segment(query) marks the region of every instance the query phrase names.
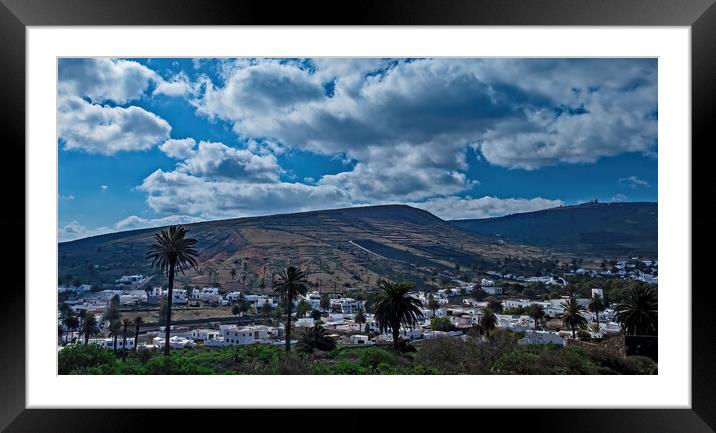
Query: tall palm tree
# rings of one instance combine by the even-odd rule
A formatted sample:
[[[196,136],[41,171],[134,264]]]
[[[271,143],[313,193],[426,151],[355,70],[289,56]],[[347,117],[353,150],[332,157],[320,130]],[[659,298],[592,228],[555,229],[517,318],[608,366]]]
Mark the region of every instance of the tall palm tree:
[[[285,328],[286,332],[286,340],[285,347],[287,352],[290,352],[291,313],[293,301],[299,295],[305,295],[308,289],[306,277],[305,273],[296,267],[289,266],[286,270],[281,272],[274,283],[274,288],[275,292],[281,295],[287,307],[287,319]]]
[[[599,329],[599,312],[604,310],[605,306],[604,302],[601,296],[597,294],[594,294],[590,301],[589,306],[588,305],[589,310],[595,314],[597,328],[597,332]]]
[[[354,318],[354,322],[358,324],[359,324],[359,332],[362,332],[362,325],[366,323],[366,319],[365,314],[364,314],[362,309],[359,309]]]
[[[392,330],[393,340],[393,348],[399,349],[399,335],[401,325],[409,327],[414,327],[424,317],[421,311],[422,303],[420,300],[413,296],[413,284],[408,282],[403,282],[397,283],[384,280],[380,280],[375,303],[375,316],[380,332],[383,333]]]
[[[182,225],[171,225],[168,230],[164,230],[154,235],[155,243],[150,246],[147,258],[152,260],[152,267],[156,268],[167,275],[168,279],[168,289],[165,330],[165,342],[164,351],[166,356],[169,356],[171,321],[171,310],[175,272],[178,271],[184,274],[184,271],[190,267],[197,269],[197,260],[198,252],[192,248],[198,242],[194,239],[185,237],[188,232]]]
[[[576,339],[576,328],[584,329],[588,323],[586,318],[582,314],[582,309],[579,305],[575,297],[571,297],[566,301],[562,302],[561,306],[565,309],[561,317],[563,325],[571,327],[573,339]]]
[[[63,326],[64,324],[65,331],[68,331],[72,332],[73,331],[79,326],[79,320],[76,316],[67,314],[69,315],[64,316],[62,320]],[[64,338],[65,342],[66,345],[67,343],[67,333],[65,332]]]
[[[137,351],[138,342],[138,338],[141,326],[145,323],[144,322],[141,316],[136,316],[133,321],[133,323],[135,327],[134,346],[133,351]]]
[[[631,288],[624,300],[616,306],[616,319],[620,324],[623,331],[628,335],[657,335],[658,311],[658,305],[657,296],[654,290],[648,287],[642,287]]]
[[[125,352],[126,354],[127,348],[127,337],[129,330],[133,323],[132,320],[128,319],[129,318],[124,318],[121,322],[122,333],[123,339],[123,352]]]
[[[527,309],[528,315],[533,319],[535,323],[534,325],[534,329],[537,330],[538,324],[539,321],[545,318],[545,312],[543,306],[539,304],[531,304]]]
[[[435,317],[435,313],[437,308],[439,308],[439,303],[435,298],[433,294],[429,294],[428,308],[432,309],[433,317]]]
[[[487,307],[483,312],[479,322],[480,327],[485,333],[488,338],[490,331],[496,328],[497,323],[497,319],[495,314],[493,310]]]
[[[315,348],[322,351],[329,351],[335,348],[336,344],[335,340],[329,336],[328,331],[324,329],[321,325],[314,325],[314,327],[307,329],[305,333],[299,341],[297,348],[298,351],[308,353],[312,353]]]
[[[84,335],[84,345],[88,344],[89,336],[96,334],[97,330],[97,321],[94,315],[85,313],[84,316],[81,327],[82,334]]]
[[[109,323],[109,333],[110,337],[113,337],[113,349],[116,353],[117,347],[117,339],[120,332],[121,326],[122,326],[120,321],[116,321]]]

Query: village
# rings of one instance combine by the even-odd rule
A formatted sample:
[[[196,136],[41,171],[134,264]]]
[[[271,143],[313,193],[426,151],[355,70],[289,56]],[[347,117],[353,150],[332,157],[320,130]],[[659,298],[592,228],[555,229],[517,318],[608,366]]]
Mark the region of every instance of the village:
[[[421,303],[422,319],[416,326],[400,328],[400,338],[413,342],[440,338],[465,336],[478,327],[486,309],[494,312],[495,328],[519,334],[521,345],[555,344],[563,346],[576,335],[560,320],[570,296],[566,294],[549,298],[545,295],[538,299],[504,296],[502,287],[504,283],[540,284],[562,288],[567,285],[565,278],[575,275],[628,279],[656,284],[658,261],[635,259],[615,261],[611,269],[591,270],[580,268],[561,276],[519,276],[490,271],[483,272],[486,277],[473,282],[463,281],[447,272],[444,287],[434,291],[417,291],[413,294]],[[165,331],[161,318],[168,290],[152,284],[152,276],[128,275],[116,280],[114,289],[94,290],[87,284],[59,287],[57,292],[63,295],[58,314],[59,350],[75,341],[83,341],[115,350],[151,350],[165,347]],[[171,303],[174,317],[169,344],[171,348],[218,347],[258,344],[285,344],[285,315],[279,295],[225,291],[218,287],[173,288]],[[389,331],[380,333],[380,327],[364,296],[349,297],[350,287],[343,293],[313,291],[294,299],[292,309],[294,334],[291,343],[295,344],[302,331],[320,324],[339,345],[371,345],[392,343],[393,337]],[[576,298],[581,313],[590,325],[580,330],[580,338],[600,338],[620,333],[620,325],[615,320],[615,310],[602,302],[604,291],[600,288],[591,288],[589,297]],[[92,315],[97,327],[89,333],[76,322],[67,323],[66,316],[82,317]],[[133,320],[131,328],[113,329],[110,322],[120,317]]]

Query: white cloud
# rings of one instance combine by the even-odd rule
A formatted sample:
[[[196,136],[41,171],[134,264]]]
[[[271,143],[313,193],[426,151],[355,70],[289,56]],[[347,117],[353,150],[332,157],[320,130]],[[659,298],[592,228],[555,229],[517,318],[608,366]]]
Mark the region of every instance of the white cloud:
[[[66,150],[80,150],[90,153],[109,155],[122,151],[135,151],[146,150],[168,139],[172,127],[162,118],[139,107],[131,106],[126,108],[92,104],[79,97],[65,97],[59,99],[58,116],[58,134]]]
[[[547,199],[539,197],[529,199],[521,198],[500,198],[489,196],[474,198],[466,197],[462,198],[453,196],[433,199],[418,203],[408,203],[409,205],[426,210],[441,218],[448,220],[461,219],[470,219],[494,217],[558,207],[565,204],[560,200]]]
[[[108,188],[108,186],[106,185],[101,185],[100,188],[103,192],[107,190]]]
[[[133,215],[114,224],[114,228],[118,231],[123,231],[165,226],[181,224],[189,224],[204,221],[200,218],[183,215],[173,215],[160,218],[145,218]]]
[[[154,211],[162,213],[178,213],[210,219],[260,215],[351,206],[344,192],[332,186],[310,186],[299,183],[278,182],[274,183],[248,183],[231,179],[213,180],[178,171],[168,172],[157,170],[145,179],[139,189],[147,193],[147,203]]]
[[[477,180],[467,178],[466,149],[478,149],[482,158],[493,165],[530,170],[561,163],[590,163],[607,156],[628,152],[654,154],[656,145],[656,69],[654,60],[579,60],[435,59],[412,61],[390,61],[379,59],[314,59],[312,69],[299,62],[241,59],[223,64],[223,83],[206,82],[206,91],[192,100],[199,114],[231,122],[237,135],[271,140],[283,146],[330,155],[342,154],[357,162],[354,170],[320,180],[321,184],[342,186],[353,199],[425,199],[431,196],[467,191]],[[407,198],[403,194],[412,185],[416,187]],[[434,192],[425,187],[432,184],[438,187]]]
[[[145,94],[150,84],[162,81],[161,77],[152,70],[134,61],[105,58],[64,58],[59,61],[58,75],[60,95],[68,95],[88,98],[95,103],[111,101],[121,104],[140,98]]]
[[[110,226],[102,226],[94,228],[89,228],[76,221],[72,221],[58,229],[58,235],[61,242],[69,241],[94,236],[110,233],[148,228],[157,227],[161,227],[178,224],[188,224],[204,221],[200,218],[184,215],[173,215],[157,218],[145,218],[133,215],[116,222],[116,223]]]
[[[158,81],[152,95],[181,96],[191,96],[197,91],[200,84],[193,84],[189,79],[185,72],[182,71],[167,80],[163,80]]]
[[[279,178],[280,167],[275,156],[271,154],[258,155],[244,149],[237,149],[218,142],[210,142],[200,141],[197,150],[192,152],[184,161],[177,166],[178,171],[215,179],[235,179],[244,182],[277,182]]]
[[[75,198],[75,196],[73,194],[65,195],[58,194],[58,200],[61,201],[65,201],[74,200]]]
[[[650,185],[648,182],[643,180],[636,176],[628,176],[630,177],[622,178],[618,179],[618,182],[627,185],[629,188],[634,189],[638,187],[649,187]]]
[[[168,156],[175,159],[186,159],[192,156],[195,152],[194,148],[196,145],[196,141],[192,138],[186,138],[184,139],[169,139],[159,146],[160,150]]]

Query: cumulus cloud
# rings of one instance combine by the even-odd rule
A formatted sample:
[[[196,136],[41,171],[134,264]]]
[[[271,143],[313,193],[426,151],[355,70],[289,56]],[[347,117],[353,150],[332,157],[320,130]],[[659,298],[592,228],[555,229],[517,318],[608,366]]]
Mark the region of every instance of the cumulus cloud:
[[[85,226],[77,221],[72,221],[58,229],[58,237],[61,242],[69,241],[104,234],[124,231],[166,226],[178,224],[188,224],[204,221],[200,218],[184,215],[173,215],[157,218],[145,218],[134,215],[132,215],[117,222],[110,226],[102,226],[95,228],[89,228]]]
[[[75,196],[73,194],[65,195],[58,194],[58,200],[61,201],[65,201],[74,200],[75,198]]]
[[[147,203],[155,212],[188,214],[208,219],[271,214],[282,212],[289,212],[350,206],[350,202],[343,191],[331,186],[311,186],[299,183],[276,182],[272,183],[249,183],[232,180],[214,180],[178,171],[166,172],[162,170],[157,170],[145,179],[138,189],[148,193]]]
[[[184,161],[178,165],[178,171],[216,179],[235,179],[244,182],[278,182],[280,168],[276,158],[273,154],[258,155],[244,149],[237,149],[218,142],[209,142],[201,141],[196,151],[192,151]]]
[[[169,138],[171,127],[164,119],[139,107],[133,106],[125,108],[105,105],[93,104],[79,97],[65,97],[59,99],[58,112],[58,131],[59,137],[66,150],[79,150],[94,154],[112,155],[120,151],[133,151],[146,150],[164,141]]]
[[[115,223],[113,227],[118,231],[123,231],[166,226],[180,224],[189,224],[204,221],[200,218],[183,215],[173,215],[160,218],[145,218],[133,215]]]
[[[441,218],[448,220],[484,218],[502,216],[517,213],[528,212],[557,207],[563,205],[563,201],[538,197],[529,199],[521,198],[499,198],[491,196],[486,196],[478,198],[464,197],[457,197],[453,196],[433,199],[418,203],[408,203],[412,206],[426,210]]]
[[[648,182],[643,180],[636,176],[628,176],[630,177],[622,178],[618,179],[618,182],[627,185],[629,188],[634,189],[638,187],[649,187],[650,185]]]
[[[134,61],[105,58],[64,58],[59,60],[58,75],[58,83],[60,95],[69,95],[88,98],[95,103],[110,101],[120,104],[124,104],[132,100],[138,99],[144,95],[151,83],[162,82],[161,77],[154,71]]]
[[[175,159],[186,159],[192,156],[195,152],[194,148],[196,145],[196,141],[192,138],[186,138],[184,139],[169,139],[159,146],[160,150],[168,156]]]
[[[359,59],[314,59],[309,62],[282,62],[241,59],[224,67],[224,83],[208,83],[205,92],[192,100],[199,114],[229,121],[238,135],[272,140],[282,145],[327,155],[343,154],[357,162],[353,170],[320,180],[324,185],[338,185],[359,201],[371,194],[373,199],[390,199],[402,196],[412,186],[416,187],[408,200],[468,190],[477,180],[466,178],[466,150],[471,147],[488,163],[510,168],[532,170],[561,163],[585,163],[626,152],[655,153],[656,141],[656,61],[645,59],[602,60],[578,59],[429,59],[413,60]],[[422,188],[429,184],[437,185],[437,192]]]

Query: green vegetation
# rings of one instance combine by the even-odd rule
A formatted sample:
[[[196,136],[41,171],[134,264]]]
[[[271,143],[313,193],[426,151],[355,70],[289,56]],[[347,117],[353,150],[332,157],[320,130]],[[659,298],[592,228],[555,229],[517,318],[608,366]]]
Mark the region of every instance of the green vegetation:
[[[431,329],[438,331],[449,331],[453,329],[452,325],[450,321],[447,317],[435,317],[431,319]]]
[[[59,374],[305,374],[569,374],[657,374],[657,365],[649,358],[634,356],[623,356],[607,345],[573,346],[522,346],[517,344],[517,334],[497,329],[490,338],[470,337],[464,338],[442,338],[417,342],[413,353],[395,350],[388,346],[340,346],[326,351],[315,348],[311,353],[298,351],[286,352],[276,345],[253,345],[219,348],[174,349],[167,358],[155,350],[142,350],[126,354],[125,362],[120,354],[96,345],[73,344],[59,351]]]

